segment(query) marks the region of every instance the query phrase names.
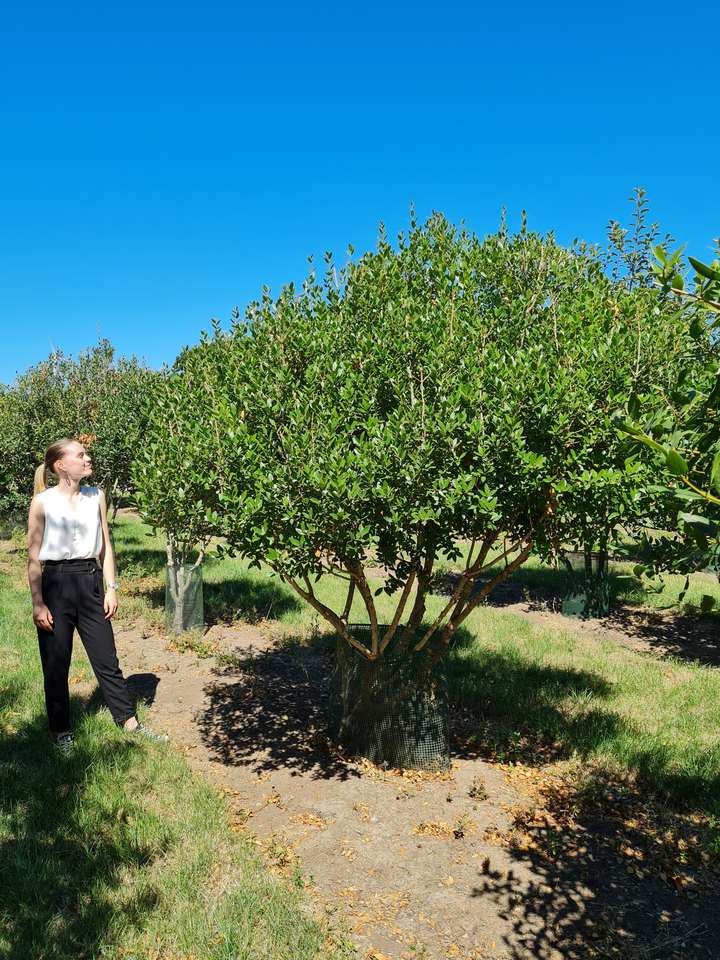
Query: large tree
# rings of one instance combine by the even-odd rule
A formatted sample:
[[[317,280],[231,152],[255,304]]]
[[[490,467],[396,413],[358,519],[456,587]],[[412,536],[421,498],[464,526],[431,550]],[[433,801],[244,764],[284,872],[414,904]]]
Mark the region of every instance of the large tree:
[[[534,550],[547,559],[565,542],[592,536],[617,521],[634,515],[653,474],[629,440],[617,441],[612,414],[651,384],[665,379],[682,351],[686,328],[677,310],[658,310],[652,297],[610,279],[597,256],[585,249],[568,249],[523,227],[515,236],[504,227],[483,241],[435,213],[423,226],[413,222],[394,248],[382,231],[375,250],[339,268],[329,256],[321,279],[313,271],[300,291],[289,285],[274,300],[267,290],[235,324],[225,350],[217,352],[222,387],[205,427],[222,438],[224,483],[217,491],[216,511],[230,546],[256,563],[266,562],[362,655],[373,661],[391,649],[427,650],[431,661],[441,656],[470,612]],[[472,545],[456,589],[438,616],[426,619],[426,603],[438,557],[457,559],[460,540]],[[381,624],[365,570],[369,555],[387,569],[386,593],[398,598],[390,624]],[[326,573],[348,584],[344,609],[332,609],[319,598],[313,584]],[[365,644],[346,627],[354,595],[362,597],[371,631]]]

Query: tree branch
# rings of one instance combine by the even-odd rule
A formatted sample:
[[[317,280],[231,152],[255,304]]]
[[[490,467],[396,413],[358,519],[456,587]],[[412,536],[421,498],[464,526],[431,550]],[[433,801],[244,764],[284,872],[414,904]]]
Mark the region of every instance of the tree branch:
[[[420,651],[427,643],[447,614],[463,597],[483,568],[485,558],[497,534],[492,537],[485,539],[477,558],[471,567],[466,567],[449,601],[418,643],[414,648],[416,652]]]
[[[519,553],[517,557],[499,572],[496,576],[486,583],[470,601],[458,612],[454,615],[444,629],[441,635],[442,642],[447,645],[458,627],[478,605],[497,585],[505,580],[511,573],[525,562],[532,552],[532,541],[529,541],[524,549]]]
[[[391,623],[381,643],[379,652],[382,654],[390,643],[396,631],[401,618],[415,578],[416,574],[415,570],[412,570],[407,579],[402,594]]]
[[[398,650],[403,650],[411,641],[413,635],[422,621],[425,610],[425,600],[436,552],[435,545],[431,543],[428,546],[428,551],[422,568],[417,575],[417,588],[415,600],[408,621],[403,630],[398,645]],[[422,535],[426,532],[424,528],[418,536],[418,555],[421,549],[421,544],[426,538]]]
[[[350,578],[350,583],[345,606],[340,618],[343,621],[347,623],[347,621],[351,611],[355,588],[355,581]]]
[[[358,589],[364,601],[369,616],[371,633],[371,646],[373,659],[378,655],[378,631],[377,614],[371,591],[366,578],[362,564],[358,561],[345,560],[345,565],[355,580]]]
[[[374,659],[372,652],[349,633],[346,626],[333,610],[317,599],[305,576],[306,585],[310,587],[309,591],[304,591],[294,579],[280,574],[282,580],[290,584],[293,589],[326,619],[333,626],[343,639],[369,659]]]

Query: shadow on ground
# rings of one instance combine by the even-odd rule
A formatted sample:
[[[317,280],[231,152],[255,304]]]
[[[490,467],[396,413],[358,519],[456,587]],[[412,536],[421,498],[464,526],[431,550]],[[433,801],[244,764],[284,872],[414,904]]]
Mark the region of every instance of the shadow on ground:
[[[295,594],[276,580],[259,578],[241,570],[234,571],[226,579],[216,580],[213,561],[207,559],[203,565],[203,591],[204,619],[207,627],[219,623],[229,624],[239,620],[249,623],[271,618],[279,619],[289,612],[300,610],[301,605]],[[152,607],[161,608],[165,606],[165,585],[166,556],[163,550],[144,546],[143,537],[129,531],[124,532],[118,546],[118,561],[119,575],[123,578],[140,580],[134,586],[135,591],[143,595]],[[143,578],[150,578],[149,582],[142,583]],[[161,585],[156,582],[159,576]]]
[[[324,644],[308,645],[288,639],[280,646],[232,658],[227,657],[217,672],[226,682],[210,685],[206,691],[208,707],[198,720],[204,740],[218,758],[229,764],[251,764],[259,772],[283,768],[325,779],[342,778],[359,775],[351,766],[328,749],[327,733],[330,677],[334,665]]]
[[[615,711],[601,705],[612,694],[612,684],[601,676],[585,671],[528,663],[508,655],[484,648],[470,657],[463,657],[463,648],[474,641],[470,633],[461,629],[446,666],[451,700],[451,725],[459,756],[482,757],[534,764],[596,754],[603,745],[621,736],[630,742],[642,742],[639,731]],[[349,775],[346,764],[328,754],[327,731],[330,718],[330,680],[335,662],[326,636],[313,643],[290,640],[266,650],[224,658],[224,666],[217,668],[226,681],[207,688],[208,706],[200,721],[205,743],[226,763],[252,763],[260,771],[282,767],[324,778]],[[696,774],[677,769],[677,755],[670,747],[638,748],[629,761],[630,770],[642,786],[667,802],[677,801],[678,807],[713,801],[720,793],[720,778],[709,782],[698,761]],[[571,712],[566,708],[569,697],[579,704],[586,700],[595,705]]]
[[[611,602],[608,616],[592,621],[604,628],[626,635],[630,642],[638,641],[638,649],[663,657],[672,657],[688,662],[697,662],[712,666],[720,666],[720,615],[716,612],[708,614],[679,612],[675,609],[664,611],[635,606],[628,598],[635,590],[642,597],[641,583],[634,578],[614,573],[611,566],[609,577]],[[528,568],[519,570],[493,590],[485,602],[488,606],[501,608],[521,604],[529,610],[561,612],[563,599],[567,594],[571,582],[568,574],[562,570]],[[439,575],[434,586],[435,591],[444,595],[450,595],[459,581],[459,574],[453,572]],[[574,618],[568,618],[568,623],[572,625]]]
[[[205,619],[207,624],[223,623],[230,624],[237,620],[241,620],[247,623],[255,623],[263,619],[280,619],[288,613],[300,610],[302,605],[292,592],[277,581],[271,579],[263,580],[241,572],[231,579],[216,581],[206,578],[203,586],[204,594]]]
[[[618,604],[611,608],[610,615],[601,622],[607,627],[625,633],[630,639],[637,639],[659,657],[673,657],[686,662],[695,662],[710,666],[720,666],[720,622],[717,615],[663,613],[636,609]]]
[[[567,960],[617,957],[626,960],[709,960],[720,956],[720,901],[716,872],[709,880],[702,860],[675,850],[675,860],[663,840],[661,825],[638,815],[638,791],[600,771],[587,775],[580,793],[556,798],[559,825],[522,823],[518,826],[533,833],[533,843],[525,848],[510,846],[514,860],[534,875],[530,889],[519,887],[515,874],[480,866],[473,894],[479,911],[491,908],[511,920],[512,932],[505,945],[510,958],[549,957],[559,948]],[[203,739],[216,758],[229,765],[249,765],[257,774],[287,768],[297,776],[331,782],[359,776],[353,765],[340,758],[326,738],[333,657],[326,637],[315,643],[292,642],[250,655],[225,656],[217,671],[218,683],[206,687],[207,709],[198,717]],[[544,760],[590,754],[616,735],[633,733],[625,719],[602,705],[572,718],[562,708],[567,695],[591,695],[596,702],[611,695],[612,684],[588,672],[527,665],[489,650],[474,667],[466,660],[449,658],[448,673],[454,696],[453,729],[456,758],[507,758],[538,767]],[[668,764],[638,754],[635,773],[655,790],[690,794],[700,786],[689,777],[677,783]],[[674,826],[687,819],[688,830],[695,831],[690,815],[673,809],[666,812]],[[571,813],[572,828],[562,829],[563,813]],[[387,816],[402,816],[402,811],[387,809]],[[459,636],[459,649],[468,637]]]

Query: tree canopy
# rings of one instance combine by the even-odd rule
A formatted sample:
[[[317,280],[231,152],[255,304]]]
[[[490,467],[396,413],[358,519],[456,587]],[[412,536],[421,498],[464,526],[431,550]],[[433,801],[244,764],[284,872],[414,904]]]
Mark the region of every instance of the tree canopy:
[[[422,226],[413,220],[394,248],[382,230],[375,250],[338,267],[329,253],[321,278],[313,270],[300,290],[289,284],[273,299],[267,288],[226,335],[217,331],[218,392],[205,422],[205,433],[219,436],[223,476],[214,509],[232,549],[273,569],[355,646],[345,624],[355,590],[365,602],[372,640],[361,652],[374,659],[390,644],[424,646],[434,639],[441,651],[473,607],[534,550],[547,559],[557,554],[563,541],[592,536],[633,516],[654,472],[631,442],[614,429],[613,413],[642,391],[671,380],[685,350],[686,326],[677,307],[661,310],[649,292],[613,282],[596,256],[584,249],[568,249],[523,227],[516,235],[504,228],[482,240],[435,213]],[[457,559],[463,539],[472,545],[465,571],[442,617],[426,626],[416,642],[437,558]],[[364,568],[369,558],[387,568],[386,592],[400,595],[392,623],[382,632]],[[349,595],[344,610],[330,610],[316,595],[312,584],[325,573],[345,579]]]

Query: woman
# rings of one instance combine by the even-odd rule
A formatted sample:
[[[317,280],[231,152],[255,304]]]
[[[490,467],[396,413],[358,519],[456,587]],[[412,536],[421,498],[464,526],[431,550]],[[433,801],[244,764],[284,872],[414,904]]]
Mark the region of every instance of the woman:
[[[109,536],[104,492],[97,486],[81,485],[81,479],[92,473],[92,463],[82,444],[75,440],[64,438],[50,445],[35,474],[35,493],[30,505],[28,528],[28,578],[32,597],[33,617],[38,634],[49,728],[58,748],[65,754],[72,750],[74,739],[70,727],[68,675],[71,660],[73,632],[77,628],[106,703],[116,724],[133,733],[153,740],[166,741],[168,737],[153,733],[138,721],[118,662],[111,620],[117,609],[114,556]],[[50,471],[58,477],[57,485],[47,486]],[[107,584],[103,590],[103,573]]]

